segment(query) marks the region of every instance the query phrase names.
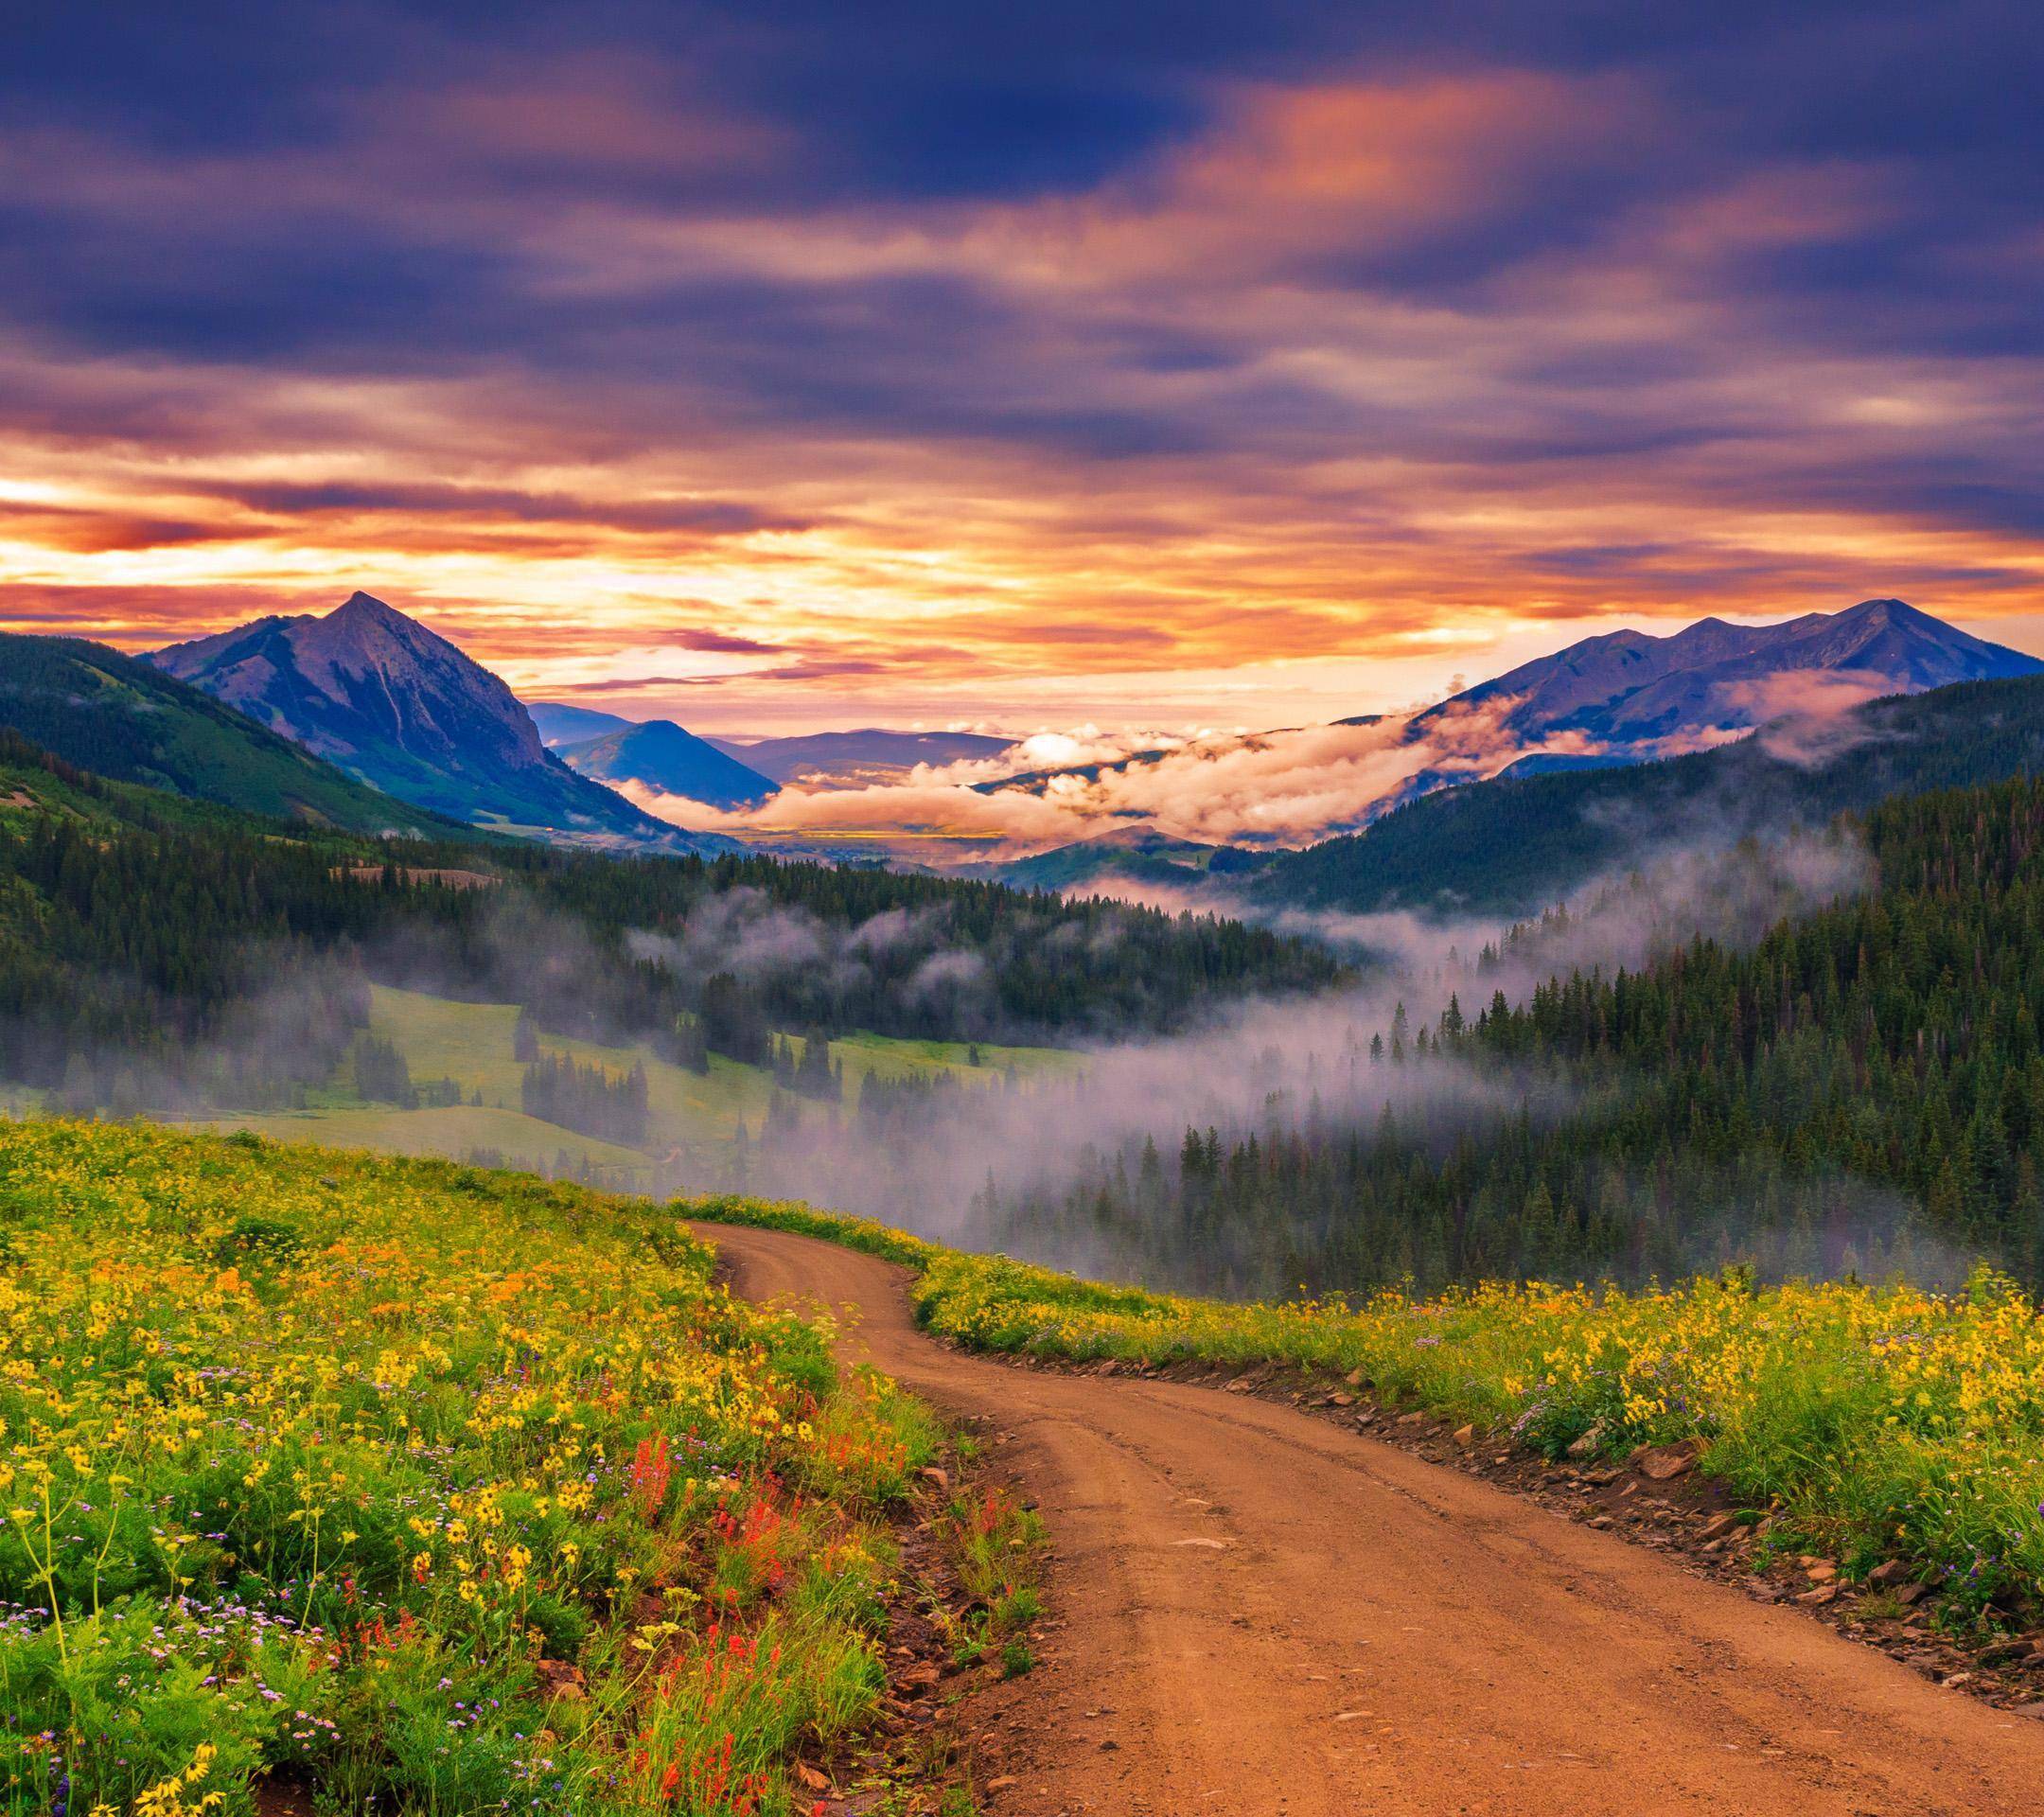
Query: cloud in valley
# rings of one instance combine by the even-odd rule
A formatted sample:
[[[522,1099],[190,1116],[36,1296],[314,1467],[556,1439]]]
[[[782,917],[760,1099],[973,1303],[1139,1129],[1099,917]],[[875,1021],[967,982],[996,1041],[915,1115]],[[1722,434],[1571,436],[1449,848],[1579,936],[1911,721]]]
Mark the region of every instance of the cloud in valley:
[[[759,808],[728,813],[634,785],[625,790],[648,809],[693,830],[784,833],[918,828],[1001,840],[1013,852],[1040,850],[1137,822],[1192,842],[1295,846],[1358,825],[1418,788],[1487,777],[1528,753],[1584,755],[1599,748],[1579,732],[1529,741],[1508,728],[1513,698],[1499,696],[1479,704],[1389,717],[1366,725],[1330,725],[1254,734],[1212,734],[1129,756],[1126,742],[1094,734],[1039,735],[989,761],[917,768],[900,783],[851,789],[785,788]]]
[[[1877,674],[1850,671],[1788,672],[1725,687],[1726,704],[1763,725],[1757,738],[1761,749],[1779,760],[1811,767],[1871,739],[1873,732],[1856,716],[1858,708],[1893,692],[1893,681]]]

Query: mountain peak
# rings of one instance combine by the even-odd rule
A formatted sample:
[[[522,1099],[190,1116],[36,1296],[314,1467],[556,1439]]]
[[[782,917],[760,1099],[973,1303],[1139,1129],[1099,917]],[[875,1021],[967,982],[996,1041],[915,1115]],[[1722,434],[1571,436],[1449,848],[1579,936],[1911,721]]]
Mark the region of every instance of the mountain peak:
[[[1836,614],[1833,622],[1858,624],[1892,624],[1930,630],[1948,636],[1954,634],[1954,627],[1901,599],[1894,597],[1879,597],[1862,601]]]
[[[608,788],[574,773],[544,749],[533,720],[503,681],[441,635],[368,592],[358,591],[326,614],[266,620],[211,639],[161,650],[149,660],[376,786],[434,811],[500,825],[640,840],[683,838]]]
[[[339,639],[360,644],[366,639],[395,640],[398,644],[414,648],[434,648],[460,657],[458,650],[421,623],[366,591],[357,591],[328,614],[309,621],[317,635],[328,641]]]
[[[609,785],[635,783],[669,794],[727,809],[753,805],[771,797],[778,787],[774,782],[672,721],[656,719],[622,728],[588,741],[560,747],[559,757],[578,772]]]
[[[2036,673],[2044,664],[2018,651],[1989,644],[1897,598],[1877,596],[1833,613],[1813,612],[1784,622],[1747,626],[1706,617],[1666,637],[1588,638],[1468,692],[1461,702],[1508,697],[1510,731],[1531,746],[1564,735],[1587,740],[1590,754],[1640,758],[1752,729],[1778,709],[1777,677],[1830,672],[1899,695],[1961,681]]]

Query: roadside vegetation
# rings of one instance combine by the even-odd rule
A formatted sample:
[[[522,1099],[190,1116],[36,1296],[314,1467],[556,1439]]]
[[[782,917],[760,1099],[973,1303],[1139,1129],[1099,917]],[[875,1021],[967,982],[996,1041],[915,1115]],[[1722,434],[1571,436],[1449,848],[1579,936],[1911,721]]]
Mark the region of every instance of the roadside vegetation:
[[[837,1373],[823,1327],[748,1306],[713,1280],[713,1256],[661,1208],[520,1176],[123,1126],[44,1122],[9,1126],[0,1139],[0,1809],[9,1816],[253,1811],[265,1774],[292,1785],[320,1812],[663,1811],[700,1817],[809,1817],[817,1757],[879,1710],[892,1544],[887,1515],[938,1450],[933,1418],[879,1377]]]
[[[1048,1537],[1043,1519],[1007,1489],[987,1483],[962,1490],[952,1497],[933,1525],[967,1600],[962,1614],[944,1616],[954,1661],[962,1667],[994,1661],[1007,1678],[1020,1676],[1033,1668],[1035,1660],[1025,1635],[1044,1612],[1042,1576]]]
[[[1694,1444],[1700,1467],[1752,1510],[1775,1512],[1777,1530],[1838,1561],[1849,1580],[1898,1560],[1910,1579],[1932,1584],[1954,1614],[2034,1614],[2044,1597],[2044,1320],[2021,1288],[1983,1266],[1953,1295],[1854,1280],[1762,1286],[1738,1268],[1645,1292],[1497,1282],[1420,1298],[1391,1290],[1354,1303],[1337,1297],[1243,1305],[1099,1284],[1010,1260],[955,1252],[870,1221],[835,1218],[802,1206],[717,1200],[702,1214],[831,1238],[915,1268],[917,1315],[932,1332],[973,1349],[1075,1362],[1113,1359],[1148,1367],[1201,1361],[1243,1368],[1273,1363],[1348,1381],[1391,1405],[1440,1413],[1550,1456],[1623,1457],[1642,1445]]]

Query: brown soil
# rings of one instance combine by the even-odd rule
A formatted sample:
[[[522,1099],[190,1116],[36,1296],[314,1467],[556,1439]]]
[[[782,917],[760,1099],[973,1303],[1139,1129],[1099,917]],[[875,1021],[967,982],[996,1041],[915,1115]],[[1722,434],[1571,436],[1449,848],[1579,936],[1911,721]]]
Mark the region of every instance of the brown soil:
[[[913,1330],[898,1267],[816,1240],[721,1226],[713,1232],[741,1292],[823,1301],[845,1325],[844,1350],[874,1362],[951,1414],[975,1420],[1045,1510],[1058,1551],[1040,1670],[967,1705],[983,1804],[997,1816],[1397,1817],[1401,1813],[1559,1817],[1674,1812],[1784,1817],[1906,1817],[2034,1810],[2044,1801],[2044,1723],[1931,1683],[1921,1670],[1584,1520],[1330,1419],[1258,1396],[1175,1381],[1031,1370],[952,1351]],[[1544,1487],[1560,1501],[1580,1495],[1565,1473]]]
[[[296,1781],[273,1777],[256,1781],[253,1793],[257,1817],[313,1817],[314,1804],[309,1789]]]
[[[796,1765],[797,1810],[804,1817],[819,1803],[828,1817],[925,1817],[943,1808],[943,1796],[971,1780],[968,1731],[987,1719],[982,1693],[1002,1684],[1003,1669],[991,1658],[964,1664],[956,1656],[950,1637],[978,1606],[958,1576],[949,1548],[934,1533],[931,1515],[960,1489],[972,1495],[994,1483],[1014,1493],[1013,1474],[997,1463],[976,1463],[968,1476],[933,1469],[895,1525],[896,1568],[888,1601],[888,1634],[882,1662],[887,1677],[876,1724],[851,1746]]]

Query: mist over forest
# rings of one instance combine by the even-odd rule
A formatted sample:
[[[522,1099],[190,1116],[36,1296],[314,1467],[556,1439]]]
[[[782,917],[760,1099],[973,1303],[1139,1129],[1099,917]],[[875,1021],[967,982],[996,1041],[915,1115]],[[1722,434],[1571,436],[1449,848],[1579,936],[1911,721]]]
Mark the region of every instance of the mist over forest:
[[[1878,891],[1873,830],[1843,822],[1824,833],[1668,856],[1653,868],[1593,885],[1577,905],[1502,929],[1395,915],[1347,918],[1333,932],[1357,963],[1357,976],[1316,995],[1243,1002],[1193,1030],[1088,1047],[1077,1076],[974,1089],[950,1081],[870,1093],[841,1118],[772,1120],[728,1185],[844,1206],[967,1247],[993,1248],[1091,1274],[1242,1297],[1520,1276],[1634,1280],[1741,1262],[1769,1274],[1864,1272],[1945,1279],[1965,1270],[1952,1237],[1909,1212],[1905,1187],[1835,1166],[1787,1167],[1781,1146],[1812,1105],[1780,1106],[1784,1120],[1762,1131],[1674,1064],[1657,1079],[1616,1041],[1644,1001],[1679,1025],[1700,1014],[1703,980],[1771,1001],[1784,986],[1758,968],[1791,922],[1811,926]],[[1768,1091],[1781,1056],[1767,1039],[1700,1052],[1713,1082],[1725,1063],[1768,1072]],[[1738,1122],[1737,1133],[1669,1124],[1670,1106],[1682,1101]]]
[[[653,1191],[770,1193],[879,1217],[930,1236],[1110,1277],[1245,1297],[1519,1276],[1637,1279],[1741,1262],[1771,1274],[1863,1272],[1947,1279],[1977,1252],[2034,1277],[2035,1139],[2044,1138],[2044,1071],[2027,996],[1994,995],[1995,1043],[1958,1050],[1988,975],[1950,961],[2028,897],[2035,791],[2021,784],[1893,803],[1818,831],[1669,850],[1527,922],[1295,911],[1279,930],[1187,911],[741,856],[616,858],[403,843],[364,858],[337,842],[279,842],[245,826],[38,820],[0,836],[0,875],[48,907],[0,959],[5,1074],[71,1113],[215,1120],[257,1112],[317,1120],[342,1100],[401,1113],[509,1113],[569,1136],[537,1166]],[[516,1010],[502,1036],[516,1085],[464,1084],[378,1024],[378,996]],[[933,1064],[860,1063],[869,1036],[943,1054]],[[666,1085],[748,1086],[719,1120]],[[483,1139],[456,1157],[507,1158]]]
[[[1718,1268],[1953,1280],[1979,1256],[2038,1279],[2035,1159],[2044,1093],[2028,966],[2033,764],[2044,731],[2044,687],[2028,678],[1974,682],[1875,701],[1799,679],[1792,712],[1745,740],[1657,764],[1462,784],[1290,858],[1186,872],[1147,856],[1050,891],[912,869],[732,850],[587,849],[451,825],[378,829],[383,797],[256,732],[185,683],[62,644],[37,649],[26,673],[45,692],[110,677],[147,712],[35,719],[70,755],[0,731],[9,803],[0,812],[0,1084],[20,1110],[246,1126],[279,1138],[404,1148],[653,1193],[766,1193],[872,1216],[929,1236],[1100,1275],[1245,1297],[1529,1277],[1636,1282]],[[399,613],[361,596],[306,632],[369,641],[422,688],[444,661],[502,742],[531,728],[498,682]],[[195,793],[224,739],[260,777],[313,776],[326,824],[249,808]],[[1939,642],[1947,628],[1889,603],[1810,625],[1929,638],[1941,660],[2017,662]],[[1384,877],[1430,878],[1401,901]],[[153,786],[186,763],[187,792]],[[1531,695],[1485,708],[1511,719]]]

